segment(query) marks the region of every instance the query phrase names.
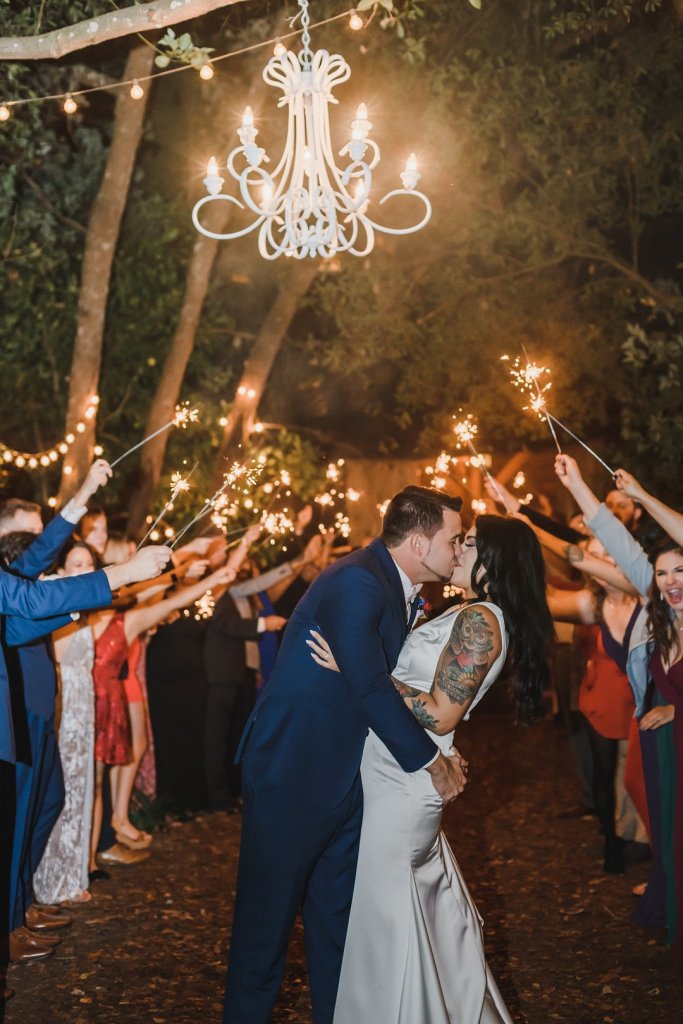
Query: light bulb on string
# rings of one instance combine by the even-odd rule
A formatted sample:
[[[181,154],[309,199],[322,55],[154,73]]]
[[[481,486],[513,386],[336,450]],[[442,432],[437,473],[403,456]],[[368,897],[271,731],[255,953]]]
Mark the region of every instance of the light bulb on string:
[[[273,49],[273,53],[275,57],[282,57],[287,51],[286,46],[278,39]]]
[[[63,109],[65,113],[70,115],[76,112],[77,108],[77,104],[70,93],[67,93],[63,104]]]
[[[133,84],[130,90],[130,95],[132,99],[137,100],[141,99],[144,95],[144,90],[136,79]]]
[[[201,66],[199,73],[201,79],[205,81],[211,80],[214,76],[214,70],[210,63],[206,63]]]
[[[3,104],[0,107],[0,122],[8,121],[11,115],[11,110],[7,105]]]
[[[354,11],[351,15],[349,22],[349,28],[354,31],[360,31],[364,26],[364,22],[362,18],[358,13]]]

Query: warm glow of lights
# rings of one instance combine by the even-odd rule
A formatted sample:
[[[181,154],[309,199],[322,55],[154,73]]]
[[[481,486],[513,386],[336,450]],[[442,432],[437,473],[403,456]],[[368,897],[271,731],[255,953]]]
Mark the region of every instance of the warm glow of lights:
[[[103,447],[100,445],[95,445],[94,448],[94,454],[98,457],[102,456],[103,452]]]
[[[68,476],[72,475],[73,471],[73,467],[70,465],[65,465],[63,469],[64,476]],[[18,464],[18,459],[17,462]]]
[[[349,28],[354,31],[358,31],[364,28],[364,22],[362,18],[358,13],[354,12],[351,16],[349,22]]]
[[[218,422],[220,426],[224,428],[227,426],[228,422],[228,418],[224,416],[223,416],[219,418]]]
[[[2,122],[6,121],[10,118],[11,114],[10,108],[4,104],[0,106],[0,121]]]
[[[210,63],[207,63],[201,66],[199,73],[201,79],[206,81],[211,80],[214,76],[214,70]]]
[[[57,498],[53,496],[48,498],[48,506],[52,508],[56,507],[57,503]]]
[[[144,95],[144,89],[140,85],[137,80],[135,80],[130,90],[130,95],[132,99],[137,100],[141,99]]]
[[[67,93],[63,104],[63,109],[66,114],[73,114],[77,109],[77,104],[73,98],[70,93]]]

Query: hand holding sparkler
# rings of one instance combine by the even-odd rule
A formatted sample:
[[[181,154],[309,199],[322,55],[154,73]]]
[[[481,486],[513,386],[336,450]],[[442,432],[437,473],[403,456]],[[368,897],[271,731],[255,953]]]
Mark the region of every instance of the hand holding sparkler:
[[[648,493],[633,475],[622,469],[617,469],[614,475],[614,481],[617,489],[639,503],[644,504],[648,497]]]
[[[101,487],[105,486],[112,475],[112,470],[108,462],[103,459],[96,459],[91,466],[85,479],[78,490],[71,499],[75,507],[79,508],[87,505],[90,499],[96,492]]]
[[[130,455],[155,437],[172,427],[176,427],[182,429],[186,429],[189,424],[198,422],[198,410],[195,408],[190,408],[189,403],[175,406],[174,418],[162,426],[126,451],[111,463],[112,469]]]
[[[599,509],[600,503],[584,480],[579,469],[577,462],[570,455],[562,454],[555,457],[555,471],[562,484],[567,488],[574,497],[587,519],[591,519]]]
[[[518,498],[514,495],[498,480],[492,476],[487,475],[484,481],[484,487],[489,497],[503,505],[504,509],[508,514],[513,515],[520,511],[521,504]]]

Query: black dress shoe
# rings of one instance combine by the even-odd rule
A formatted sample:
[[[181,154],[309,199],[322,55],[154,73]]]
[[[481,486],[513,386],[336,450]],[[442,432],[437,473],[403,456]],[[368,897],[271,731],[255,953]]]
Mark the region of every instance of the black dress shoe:
[[[109,872],[100,868],[96,868],[88,873],[88,877],[91,884],[99,881],[104,881],[109,880],[110,876]]]

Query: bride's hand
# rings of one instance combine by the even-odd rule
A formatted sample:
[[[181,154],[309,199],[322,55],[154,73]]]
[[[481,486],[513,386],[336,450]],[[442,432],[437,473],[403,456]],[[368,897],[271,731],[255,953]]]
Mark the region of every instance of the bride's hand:
[[[311,655],[314,661],[320,666],[334,671],[339,672],[338,666],[332,654],[331,649],[322,635],[314,630],[309,630],[310,634],[315,640],[306,640],[307,645],[311,648]]]

